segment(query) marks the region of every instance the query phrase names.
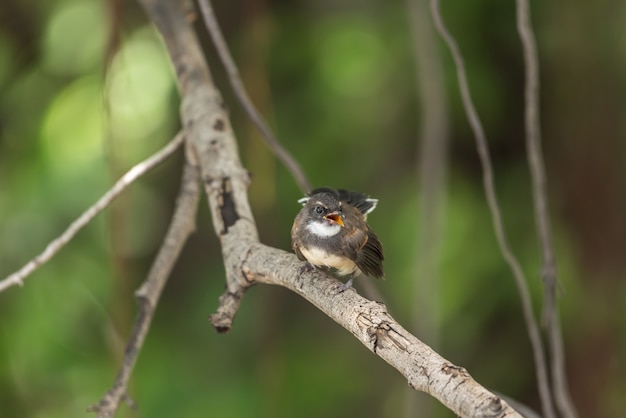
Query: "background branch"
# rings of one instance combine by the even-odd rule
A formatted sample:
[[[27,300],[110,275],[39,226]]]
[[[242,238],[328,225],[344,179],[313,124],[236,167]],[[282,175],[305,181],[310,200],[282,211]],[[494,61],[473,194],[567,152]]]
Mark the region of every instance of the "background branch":
[[[531,176],[536,225],[542,257],[542,265],[541,274],[544,284],[544,309],[543,314],[546,321],[551,360],[552,383],[556,406],[563,417],[572,418],[577,416],[576,410],[569,394],[565,369],[565,359],[556,292],[558,284],[556,261],[552,239],[547,193],[547,185],[541,143],[539,88],[539,64],[535,39],[530,16],[530,6],[527,0],[517,0],[517,26],[524,54],[525,70],[525,118],[527,157]]]
[[[196,230],[196,216],[200,192],[200,181],[198,169],[187,161],[183,168],[181,186],[170,225],[155,259],[145,281],[135,294],[138,302],[138,313],[124,353],[123,362],[113,385],[98,403],[87,410],[97,413],[98,418],[110,418],[114,416],[121,401],[129,398],[126,393],[129,380],[146,337],[151,323],[155,313],[159,298],[174,266],[189,236]]]
[[[437,29],[447,46],[452,56],[456,69],[459,87],[464,108],[470,125],[474,134],[478,153],[483,170],[483,183],[488,205],[492,216],[492,220],[499,247],[505,260],[512,271],[517,286],[525,321],[531,344],[535,363],[539,393],[542,405],[542,411],[545,418],[551,418],[555,416],[548,378],[547,367],[542,340],[538,325],[533,312],[531,297],[522,268],[512,251],[505,232],[501,212],[495,190],[492,165],[485,133],[472,100],[463,59],[456,42],[446,27],[441,16],[438,0],[431,0],[431,12]]]
[[[248,116],[258,129],[268,146],[285,166],[290,172],[303,193],[305,194],[312,190],[311,185],[304,172],[298,163],[273,133],[250,98],[246,90],[234,60],[231,55],[226,42],[220,29],[211,4],[209,0],[199,0],[200,9],[206,26],[223,65],[228,76],[229,81],[237,99]]]
[[[0,281],[0,293],[13,285],[23,285],[23,280],[31,274],[39,267],[48,261],[68,243],[72,240],[74,236],[96,216],[104,209],[110,205],[113,200],[137,179],[167,159],[184,141],[184,136],[182,132],[176,135],[174,139],[159,151],[147,159],[134,166],[108,191],[93,205],[87,209],[84,213],[73,222],[69,226],[59,237],[50,242],[43,252],[35,257],[19,270]]]

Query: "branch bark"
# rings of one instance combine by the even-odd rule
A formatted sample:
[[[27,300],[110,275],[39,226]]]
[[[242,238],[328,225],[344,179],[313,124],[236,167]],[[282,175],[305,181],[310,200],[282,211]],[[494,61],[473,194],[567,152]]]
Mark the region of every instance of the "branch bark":
[[[248,281],[283,286],[298,294],[307,300],[352,334],[371,351],[396,369],[407,379],[409,386],[416,390],[428,393],[436,398],[461,417],[522,417],[499,397],[490,392],[475,381],[464,368],[452,364],[402,327],[388,312],[384,304],[366,299],[356,293],[354,288],[339,294],[340,282],[317,269],[300,275],[301,264],[293,254],[258,243],[244,245],[238,250],[246,254],[240,266]]]

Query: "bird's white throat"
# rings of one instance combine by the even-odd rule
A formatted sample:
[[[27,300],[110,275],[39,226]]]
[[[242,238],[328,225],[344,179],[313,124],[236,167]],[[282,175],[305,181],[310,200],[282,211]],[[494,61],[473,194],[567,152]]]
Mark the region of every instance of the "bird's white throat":
[[[308,223],[306,227],[308,231],[320,237],[330,237],[334,236],[339,233],[341,229],[341,225],[337,224],[329,224],[325,222],[320,222],[314,221]]]

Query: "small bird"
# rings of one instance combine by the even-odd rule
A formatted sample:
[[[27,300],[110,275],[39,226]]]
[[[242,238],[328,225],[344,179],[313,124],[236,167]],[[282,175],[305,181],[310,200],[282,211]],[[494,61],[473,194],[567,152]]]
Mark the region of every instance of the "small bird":
[[[378,201],[364,194],[341,189],[337,190],[325,187],[313,190],[305,197],[298,200],[303,206],[294,221],[291,232],[292,248],[300,260],[308,262],[310,266],[328,269],[339,276],[349,276],[349,280],[340,289],[341,293],[352,286],[353,278],[360,274],[380,278],[384,276],[382,265],[384,259],[382,245],[366,221],[367,215],[375,209]]]

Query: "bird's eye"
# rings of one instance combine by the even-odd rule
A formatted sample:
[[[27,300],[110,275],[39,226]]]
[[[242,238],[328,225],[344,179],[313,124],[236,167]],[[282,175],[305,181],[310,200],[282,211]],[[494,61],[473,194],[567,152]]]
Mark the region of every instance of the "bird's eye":
[[[314,209],[315,213],[320,214],[322,214],[324,210],[323,209],[321,206],[316,206]]]

